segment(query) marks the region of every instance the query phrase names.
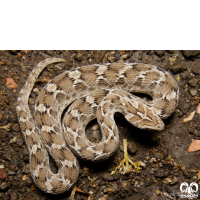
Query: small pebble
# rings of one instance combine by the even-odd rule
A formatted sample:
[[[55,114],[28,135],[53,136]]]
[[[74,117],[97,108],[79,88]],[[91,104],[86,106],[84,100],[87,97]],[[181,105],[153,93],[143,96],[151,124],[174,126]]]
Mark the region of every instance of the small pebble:
[[[20,128],[18,123],[14,123],[13,125],[12,123],[11,129],[16,132],[19,132],[20,130]]]
[[[103,194],[104,192],[105,194],[111,192],[111,194],[114,190],[111,188],[106,188],[103,190]]]
[[[45,57],[47,55],[45,53],[41,52],[41,55]]]
[[[95,63],[100,63],[105,55],[106,51],[104,50],[96,50],[96,52],[95,50],[93,54],[94,56],[94,60],[97,62]]]
[[[175,175],[172,179],[172,183],[171,181],[170,185],[175,185],[178,181],[178,179]]]
[[[188,111],[190,107],[190,102],[182,101],[181,100],[179,104],[180,110],[184,113],[182,114],[187,114]]]
[[[199,79],[197,78],[192,78],[192,79],[188,81],[188,85],[192,87],[197,87],[198,85]]]
[[[23,155],[28,155],[29,157],[29,152],[27,148],[24,148],[23,151]]]
[[[16,142],[18,139],[15,135],[10,141],[9,143],[11,144]]]
[[[196,176],[194,176],[193,179],[196,180],[199,178]]]
[[[178,141],[177,144],[177,146],[181,147],[181,145],[182,145],[180,141]]]
[[[4,193],[2,192],[0,192],[0,197],[1,199],[4,195]]]
[[[199,53],[200,55],[200,50],[183,50],[183,55],[187,58],[191,58],[197,56]]]
[[[152,196],[151,195],[150,200],[159,200],[160,198],[156,196]]]
[[[148,150],[145,154],[145,156],[150,156],[150,154]]]
[[[30,165],[29,164],[25,164],[22,170],[23,173],[28,174],[30,173]]]
[[[170,170],[167,170],[166,172],[165,170],[164,177],[168,177],[170,174]]]
[[[142,182],[141,181],[140,186],[143,186],[144,184],[144,182]]]
[[[198,59],[196,59],[193,66],[192,65],[191,71],[195,74],[200,75],[200,66],[199,68],[200,64],[200,60]]]
[[[15,172],[11,171],[8,171],[8,175],[15,175]]]
[[[129,152],[132,154],[136,153],[138,149],[137,148],[136,143],[133,141],[132,141],[128,143],[128,149],[127,147],[128,151]]]
[[[93,136],[93,139],[97,140],[95,141],[98,142],[102,139],[100,130],[96,130],[92,132]]]
[[[171,70],[174,72],[172,73],[176,73],[174,74],[182,72],[188,69],[188,67],[186,63],[181,63],[177,65],[173,65],[171,68]]]
[[[155,163],[153,162],[157,163],[157,161],[155,157],[152,157],[149,161],[151,163]]]
[[[157,172],[158,170],[157,166],[156,168],[153,169],[154,172]]]
[[[200,137],[200,130],[199,132],[196,128],[193,132],[194,135]]]
[[[113,176],[110,175],[110,173],[104,173],[102,177],[103,180],[108,181],[113,181]]]
[[[181,73],[181,79],[187,80],[187,81],[191,79],[190,73],[187,71],[185,71]]]
[[[17,193],[13,191],[10,195],[10,200],[18,200],[18,194]]]
[[[120,52],[116,52],[115,55],[114,55],[117,60],[119,60],[121,55]]]
[[[21,173],[19,173],[18,175],[17,173],[17,178],[21,180],[22,178],[23,177]]]
[[[133,193],[137,194],[138,193],[138,189],[135,187],[132,188]]]
[[[33,91],[36,95],[39,95],[40,92],[38,88],[34,88]]]
[[[183,174],[186,179],[191,179],[192,177],[192,173],[186,172],[188,171],[183,171]]]
[[[8,176],[8,175],[4,169],[0,169],[0,180],[5,180]]]
[[[150,156],[145,156],[145,159],[148,160],[150,159]]]
[[[159,162],[158,164],[161,169],[163,166],[162,162]]]
[[[154,50],[154,53],[158,56],[160,57],[164,55],[165,53],[165,51],[163,50]]]
[[[167,177],[169,174],[170,173],[168,169],[168,171],[166,171],[162,169],[160,170],[158,170],[154,175],[155,177],[162,178]]]
[[[98,124],[94,124],[96,125],[93,125],[91,129],[92,129],[92,131],[98,130],[99,129],[99,125]]]
[[[153,172],[155,171],[151,170],[148,172],[153,175],[155,173]]]
[[[0,164],[0,169],[3,169],[4,168],[4,164]]]
[[[101,186],[101,191],[105,191],[103,190],[107,187],[104,185]]]
[[[23,182],[25,186],[30,187],[33,183],[33,181],[31,177],[27,176],[25,180]]]
[[[172,54],[176,51],[173,50],[167,50],[168,53]]]
[[[121,173],[116,172],[113,176],[112,174],[113,178],[114,181],[119,180],[121,175],[119,174]]]
[[[113,183],[112,189],[113,188],[115,191],[118,187],[117,183]]]
[[[30,200],[31,199],[36,200],[40,200],[45,198],[40,198],[40,196],[36,194],[29,194],[31,195],[26,198]]]
[[[162,154],[158,153],[155,153],[154,156],[156,159],[161,159],[162,158]]]
[[[190,93],[192,96],[196,96],[198,94],[198,90],[197,90],[193,88],[190,89]]]
[[[107,58],[111,63],[114,62],[115,58],[114,56],[115,52],[110,52],[107,56]]]
[[[0,189],[5,190],[9,188],[10,186],[10,182],[4,182],[0,185]]]
[[[122,198],[126,198],[126,193],[122,193],[121,196]]]
[[[151,186],[154,182],[153,177],[152,176],[148,176],[144,181],[145,186],[147,187]]]

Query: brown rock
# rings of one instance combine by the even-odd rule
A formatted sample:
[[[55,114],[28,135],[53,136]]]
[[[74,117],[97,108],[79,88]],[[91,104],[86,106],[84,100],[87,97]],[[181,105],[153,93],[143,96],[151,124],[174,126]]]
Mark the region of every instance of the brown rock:
[[[18,123],[14,123],[11,127],[12,130],[16,132],[19,132],[20,130],[19,124]]]
[[[172,54],[176,51],[173,50],[167,50],[168,53]]]
[[[95,50],[94,53],[94,60],[98,63],[100,63],[103,58],[105,55],[106,51],[104,50]]]
[[[151,199],[149,200],[159,200],[159,197],[155,196],[153,196],[149,198]]]
[[[138,150],[135,142],[132,141],[128,143],[128,152],[130,152],[132,154],[136,153],[137,151]]]
[[[186,58],[190,58],[194,57],[199,54],[200,54],[200,50],[183,50],[183,54]]]
[[[162,57],[165,53],[165,51],[163,50],[155,50],[154,52],[157,56]]]
[[[192,78],[192,79],[188,81],[188,85],[190,85],[192,87],[197,87],[198,85],[199,79],[197,78]]]
[[[196,74],[200,75],[200,59],[196,59],[194,62],[194,64],[191,68],[191,71],[195,74]]]
[[[5,171],[4,169],[0,169],[0,180],[5,180],[6,179],[8,175]]]
[[[10,187],[10,182],[3,182],[0,186],[1,191],[2,190],[5,190]]]
[[[182,72],[188,69],[188,65],[187,67],[186,63],[180,63],[180,64],[172,66],[171,69],[173,72],[174,73],[176,73],[174,74]]]
[[[104,173],[102,177],[103,180],[108,181],[113,181],[113,176],[110,175],[110,173]]]
[[[169,170],[167,171],[166,171],[162,169],[158,171],[153,175],[156,177],[160,178],[164,178],[168,176],[169,176],[170,172]]]

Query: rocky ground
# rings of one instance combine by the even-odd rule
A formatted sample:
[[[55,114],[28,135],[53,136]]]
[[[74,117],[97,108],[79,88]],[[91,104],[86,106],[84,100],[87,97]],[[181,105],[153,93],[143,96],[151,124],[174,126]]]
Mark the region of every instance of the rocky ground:
[[[116,116],[116,121],[120,135],[120,147],[112,158],[102,163],[94,164],[85,162],[80,160],[80,174],[76,184],[78,188],[86,193],[82,193],[76,190],[75,199],[80,200],[93,199],[87,193],[92,193],[95,200],[134,199],[154,200],[161,199],[182,199],[177,195],[180,191],[180,183],[185,182],[189,183],[194,182],[200,184],[200,160],[198,151],[190,153],[186,152],[193,138],[197,140],[200,138],[200,115],[196,113],[192,120],[184,123],[183,119],[189,116],[197,107],[200,102],[200,51],[110,51],[25,51],[0,51],[0,78],[1,82],[0,87],[0,134],[0,199],[9,200],[27,199],[30,200],[68,200],[72,190],[59,195],[51,195],[45,193],[35,186],[30,175],[29,166],[29,158],[28,151],[19,127],[15,109],[16,103],[16,99],[21,88],[26,81],[28,75],[37,63],[48,57],[58,57],[66,59],[66,63],[49,66],[41,74],[34,88],[29,100],[30,108],[33,113],[34,103],[39,91],[44,87],[48,80],[66,70],[79,66],[97,63],[120,62],[136,62],[153,64],[171,72],[179,85],[180,93],[180,97],[179,104],[174,114],[165,121],[166,126],[164,130],[159,132],[153,131],[142,131],[132,126],[125,120]],[[144,165],[140,169],[124,175],[117,171],[115,175],[111,176],[110,173],[120,162],[123,158],[123,147],[122,143],[123,139],[127,139],[129,143],[128,151],[130,159],[134,162],[142,161]],[[95,121],[87,126],[87,137],[99,140],[99,131]],[[52,160],[52,172],[56,168]]]

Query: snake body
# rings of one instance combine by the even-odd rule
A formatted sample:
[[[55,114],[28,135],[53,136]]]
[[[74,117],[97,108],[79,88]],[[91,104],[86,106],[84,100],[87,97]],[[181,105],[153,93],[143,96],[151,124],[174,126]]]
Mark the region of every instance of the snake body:
[[[79,165],[75,155],[83,159],[90,161],[101,161],[109,158],[116,150],[118,146],[119,140],[118,130],[113,117],[114,113],[121,112],[130,123],[139,128],[145,129],[162,130],[164,125],[161,119],[165,119],[174,112],[178,102],[179,90],[175,80],[169,73],[158,67],[149,64],[133,63],[112,63],[100,65],[98,64],[83,66],[65,72],[57,76],[48,83],[41,91],[36,101],[35,108],[35,118],[32,117],[28,105],[28,99],[35,82],[42,70],[48,65],[54,63],[65,62],[65,59],[55,58],[48,58],[37,65],[30,74],[25,84],[19,94],[16,107],[19,123],[29,151],[30,167],[31,176],[38,187],[48,193],[58,194],[70,189],[70,188],[77,180],[79,172]],[[85,135],[85,127],[93,118],[97,118],[102,134],[102,140],[96,144],[92,143]],[[58,168],[58,173],[54,174],[50,169],[48,152],[55,161]],[[146,101],[130,93],[143,93],[151,96],[153,101]],[[66,113],[62,116],[67,106],[69,107]],[[61,123],[61,116],[63,119]]]

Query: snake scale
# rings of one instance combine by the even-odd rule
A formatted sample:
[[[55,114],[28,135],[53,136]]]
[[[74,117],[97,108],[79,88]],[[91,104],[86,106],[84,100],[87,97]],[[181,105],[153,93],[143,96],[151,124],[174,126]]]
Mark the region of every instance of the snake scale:
[[[96,64],[79,67],[62,73],[51,80],[42,90],[37,98],[35,106],[35,117],[33,118],[30,112],[28,104],[28,99],[37,78],[43,69],[48,65],[54,63],[65,62],[65,60],[60,58],[47,58],[36,66],[30,74],[25,84],[22,88],[18,96],[16,109],[22,133],[29,151],[30,173],[36,185],[45,192],[57,194],[69,190],[72,185],[76,182],[79,172],[79,165],[77,160],[77,156],[85,160],[92,161],[102,161],[109,158],[116,151],[119,141],[118,131],[113,116],[116,112],[122,113],[127,120],[133,125],[139,128],[144,129],[162,130],[164,126],[163,120],[173,113],[177,105],[179,96],[179,90],[177,84],[172,75],[160,68],[149,64],[133,63],[110,63],[101,65]],[[97,118],[102,134],[102,140],[96,144],[89,141],[85,134],[85,127],[91,120]],[[48,152],[55,161],[59,171],[55,175],[50,169]],[[147,101],[130,93],[143,93],[152,97],[152,101]],[[69,107],[65,114],[62,114],[68,105]]]

